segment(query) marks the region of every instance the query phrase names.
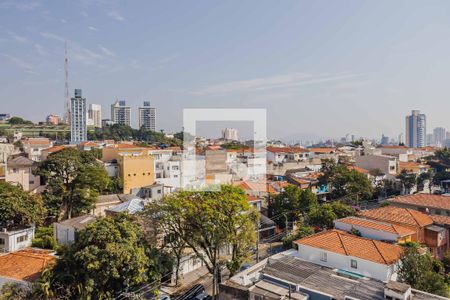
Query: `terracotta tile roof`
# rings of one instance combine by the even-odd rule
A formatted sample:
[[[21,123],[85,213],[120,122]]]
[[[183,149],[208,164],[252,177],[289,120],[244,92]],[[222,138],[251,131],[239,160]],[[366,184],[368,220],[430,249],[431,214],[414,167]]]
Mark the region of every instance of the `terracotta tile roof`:
[[[400,161],[399,164],[399,169],[400,171],[404,170],[414,172],[419,172],[421,169],[429,167],[429,166],[415,162],[404,162]]]
[[[310,152],[310,150],[308,149],[297,147],[268,147],[267,146],[266,151],[274,153],[301,153]]]
[[[373,219],[388,222],[398,223],[401,224],[418,227],[422,227],[433,224],[433,220],[427,215],[415,210],[402,208],[391,206],[387,206],[374,209],[362,211],[359,214],[359,215],[369,219]]]
[[[47,265],[54,263],[54,256],[49,255],[49,251],[42,250],[28,249],[18,251],[0,257],[0,276],[6,277],[18,280],[30,281],[30,282],[34,281],[39,278],[40,274]]]
[[[348,166],[347,168],[350,170],[354,170],[358,172],[358,173],[365,174],[369,174],[369,170],[359,167],[355,166]]]
[[[254,182],[244,181],[240,181],[238,182],[234,182],[233,185],[238,186],[247,191],[261,192],[276,193],[278,192],[268,183]]]
[[[409,148],[405,146],[393,145],[384,145],[386,146],[382,146],[381,148],[390,149],[409,149]]]
[[[49,148],[44,149],[45,152],[46,150],[49,154],[51,153],[55,153],[60,151],[64,149],[65,147],[66,146],[59,145],[58,146],[54,146]]]
[[[431,218],[435,224],[450,225],[450,216],[438,215],[430,215]]]
[[[450,210],[450,196],[437,195],[429,194],[416,194],[410,195],[400,196],[392,199],[389,201],[393,203],[406,204],[422,207],[427,207],[448,210]]]
[[[83,146],[93,147],[97,147],[100,146],[96,143],[91,141],[85,141],[83,142],[82,142],[78,145]]]
[[[409,228],[394,224],[367,219],[360,218],[356,217],[348,217],[346,218],[339,219],[335,222],[340,222],[356,226],[373,229],[378,231],[382,231],[398,235],[400,237],[412,235],[416,232]]]
[[[30,138],[22,143],[25,143],[23,144],[36,145],[48,145],[50,144],[50,140],[47,138]]]
[[[337,230],[328,230],[301,239],[295,242],[296,244],[305,245],[326,250],[332,252],[348,256],[355,257],[381,264],[391,265],[399,260],[403,250],[400,246],[364,238]]]
[[[246,195],[247,200],[250,202],[256,201],[260,201],[261,199],[258,197],[254,196]]]
[[[335,148],[327,148],[323,147],[325,148],[309,148],[307,149],[311,152],[313,152],[317,154],[329,154],[333,153],[337,151]]]

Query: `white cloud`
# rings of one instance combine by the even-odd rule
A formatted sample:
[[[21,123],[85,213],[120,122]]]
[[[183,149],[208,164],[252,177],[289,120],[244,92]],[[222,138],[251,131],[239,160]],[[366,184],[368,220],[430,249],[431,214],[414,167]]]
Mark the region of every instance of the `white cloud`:
[[[14,5],[16,8],[17,9],[23,11],[30,11],[35,9],[39,7],[41,5],[37,1],[25,2],[14,1]]]
[[[23,43],[28,43],[30,42],[28,38],[18,35],[10,31],[7,31],[8,35],[12,37],[12,38],[18,42]]]
[[[65,42],[66,40],[65,38],[55,34],[47,32],[43,32],[39,33],[45,38],[51,40],[55,40],[61,42]]]
[[[62,18],[61,20],[60,18],[61,23],[67,23],[67,20]]]
[[[117,21],[123,21],[126,19],[117,11],[109,11],[108,14],[108,16],[112,18]]]
[[[35,66],[19,58],[8,54],[2,53],[0,53],[0,56],[2,56],[9,60],[12,63],[21,69],[25,72],[31,74],[38,75],[38,74],[35,70]]]
[[[104,54],[108,56],[115,56],[115,53],[109,49],[101,45],[99,45],[99,47]]]
[[[98,29],[96,27],[92,26],[88,26],[88,29],[92,31],[98,31]]]
[[[218,95],[232,93],[246,93],[269,89],[288,88],[296,87],[305,85],[318,84],[327,82],[343,80],[351,77],[358,76],[354,74],[343,74],[333,75],[325,74],[317,75],[295,72],[286,74],[246,80],[235,81],[212,85],[193,92],[193,94],[202,95]]]

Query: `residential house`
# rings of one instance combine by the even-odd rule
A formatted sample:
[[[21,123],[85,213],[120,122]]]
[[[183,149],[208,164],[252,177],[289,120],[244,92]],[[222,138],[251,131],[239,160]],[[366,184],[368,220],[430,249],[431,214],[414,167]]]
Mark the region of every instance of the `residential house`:
[[[92,215],[100,217],[105,216],[105,210],[106,210],[117,205],[134,198],[136,197],[134,195],[124,194],[112,194],[110,195],[102,195],[98,196],[97,200],[94,207],[91,212]]]
[[[29,138],[29,139],[22,141],[24,151],[28,156],[31,160],[38,162],[42,160],[42,150],[45,149],[49,148],[53,146],[53,142],[50,139],[46,138]]]
[[[310,262],[301,259],[295,249],[279,253],[264,260],[243,271],[236,274],[220,286],[220,300],[227,300],[241,299],[256,300],[292,299],[301,300],[332,300],[336,299],[345,300],[391,300],[395,299],[408,300],[429,300],[448,299],[421,291],[413,289],[408,285],[393,281],[384,282],[356,274]]]
[[[17,251],[21,249],[26,248],[31,246],[35,231],[35,225],[25,226],[13,228],[3,227],[0,232],[0,252],[12,252]]]
[[[441,215],[450,216],[450,196],[443,195],[423,194],[415,194],[413,195],[408,195],[396,197],[388,200],[392,205],[397,207],[406,208],[417,210],[423,213],[434,215]]]
[[[396,280],[397,263],[403,251],[401,246],[361,237],[338,230],[328,230],[306,237],[294,242],[298,247],[299,258],[317,264],[350,272],[382,281]]]
[[[266,147],[267,155],[267,160],[275,164],[282,164],[288,162],[296,162],[307,161],[310,157],[311,153],[309,149],[302,148],[298,147]]]
[[[399,225],[390,223],[350,216],[345,218],[335,220],[334,223],[336,229],[348,232],[355,230],[363,237],[371,239],[389,242],[394,243],[402,243],[412,241],[412,236],[416,233],[413,229]]]
[[[41,161],[43,161],[47,159],[50,154],[56,153],[66,148],[67,145],[59,145],[44,149],[41,150]]]
[[[143,210],[145,205],[146,201],[140,198],[136,197],[134,198],[109,208],[104,211],[106,216],[113,216],[117,214],[124,213],[134,214]]]
[[[411,236],[411,240],[426,245],[430,250],[431,254],[435,257],[440,258],[444,256],[447,250],[448,238],[448,231],[437,230],[431,217],[417,210],[392,206],[387,206],[360,212],[360,216],[369,219],[381,221],[402,226],[414,230],[415,234]]]
[[[72,243],[76,241],[77,235],[80,230],[85,228],[89,224],[94,222],[98,218],[93,215],[85,215],[77,217],[68,219],[60,222],[56,222],[53,224],[54,230],[54,237],[58,244],[65,245]]]
[[[355,166],[361,168],[368,170],[372,170],[377,169],[379,170],[387,176],[393,178],[398,174],[398,162],[396,158],[391,156],[383,155],[366,155],[360,156],[355,157]]]
[[[7,167],[5,179],[7,183],[8,182],[12,184],[21,186],[24,191],[36,193],[42,191],[42,189],[38,189],[41,187],[40,176],[33,174],[33,171],[36,166],[36,162],[30,159],[23,156],[17,156],[17,157],[9,159],[7,163]]]

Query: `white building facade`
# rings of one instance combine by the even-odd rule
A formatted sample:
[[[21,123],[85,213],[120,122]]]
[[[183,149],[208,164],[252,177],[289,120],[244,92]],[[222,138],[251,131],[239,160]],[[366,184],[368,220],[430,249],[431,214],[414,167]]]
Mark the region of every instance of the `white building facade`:
[[[75,94],[73,98],[71,98],[71,116],[70,120],[71,128],[71,143],[74,144],[79,144],[79,143],[87,140],[87,122],[86,115],[87,117],[86,110],[86,99],[82,97],[82,89],[75,89]]]

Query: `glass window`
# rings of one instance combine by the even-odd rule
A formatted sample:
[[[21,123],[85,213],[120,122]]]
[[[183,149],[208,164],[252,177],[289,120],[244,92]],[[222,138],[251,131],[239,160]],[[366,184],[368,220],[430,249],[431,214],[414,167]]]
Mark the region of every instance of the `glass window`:
[[[323,252],[321,254],[321,258],[320,259],[321,261],[326,262],[327,260],[327,253]]]
[[[5,239],[1,238],[0,239],[0,245],[5,245]]]
[[[357,261],[352,259],[351,262],[351,268],[357,269]]]

